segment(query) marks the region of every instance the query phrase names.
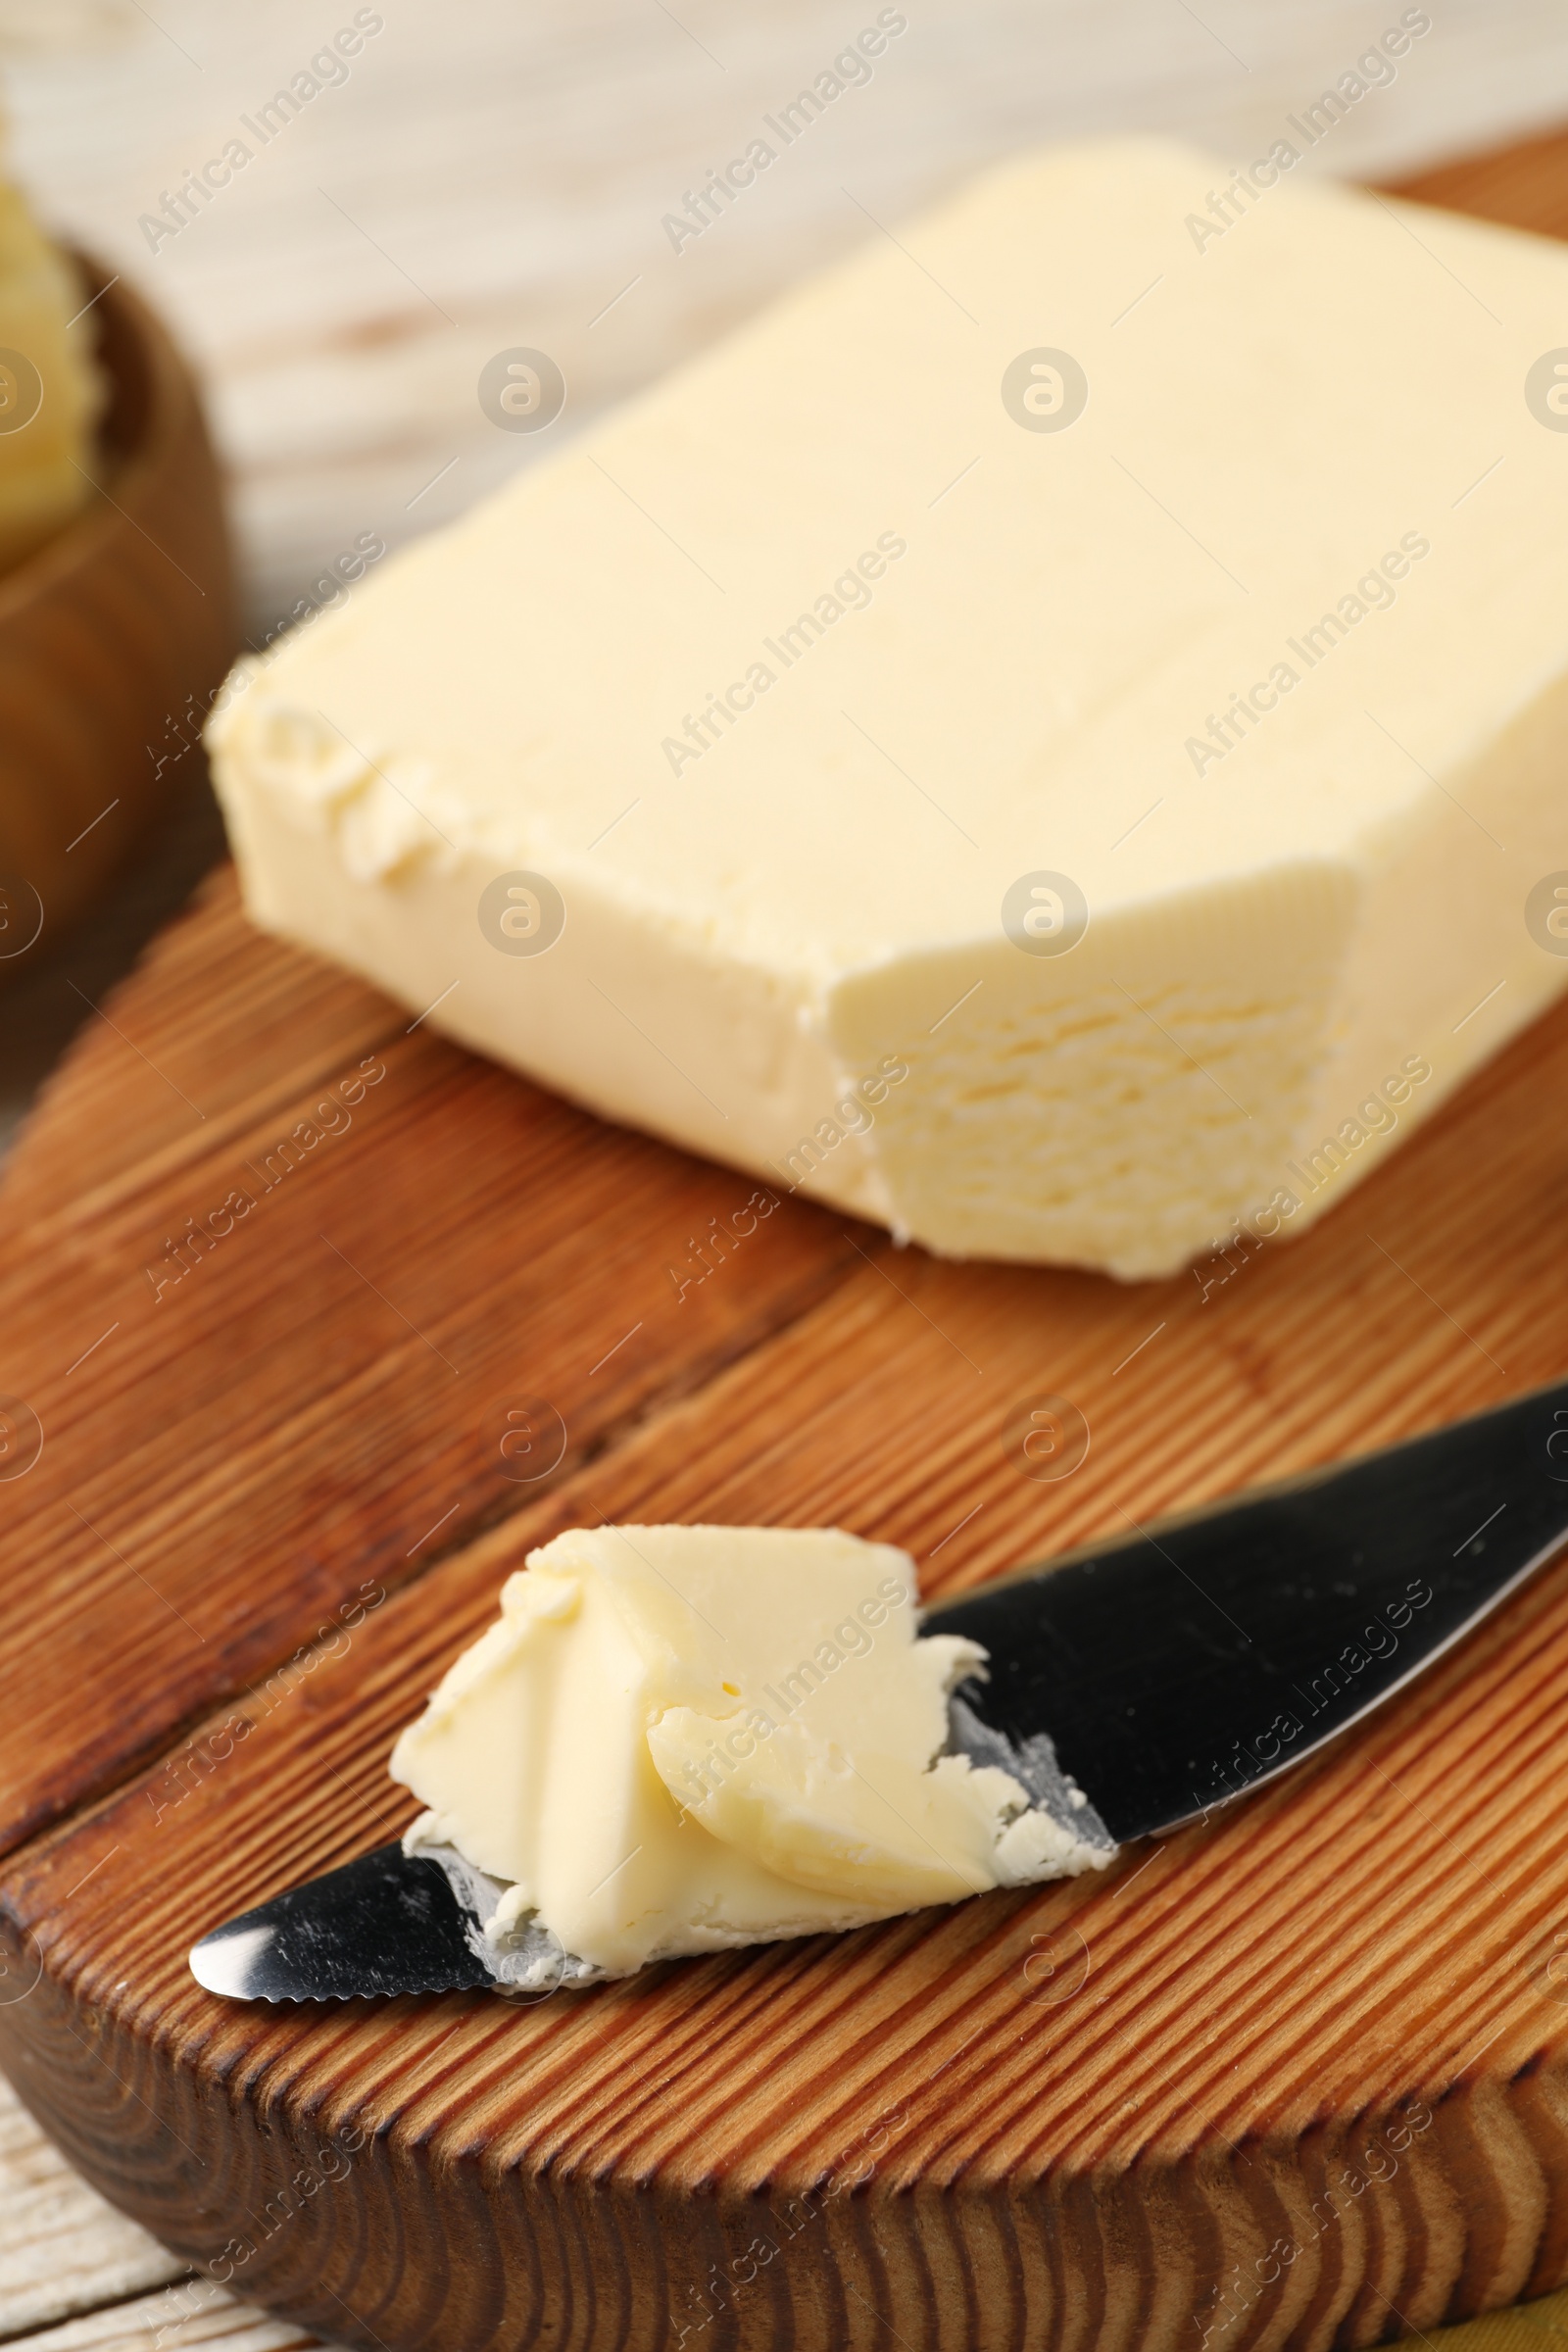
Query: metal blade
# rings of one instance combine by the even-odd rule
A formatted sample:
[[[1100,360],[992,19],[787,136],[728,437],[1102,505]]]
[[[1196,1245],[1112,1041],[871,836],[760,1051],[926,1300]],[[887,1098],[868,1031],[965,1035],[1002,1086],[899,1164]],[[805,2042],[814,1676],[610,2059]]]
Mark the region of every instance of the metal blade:
[[[492,1973],[469,1945],[466,1916],[440,1865],[391,1843],[231,1920],[196,1944],[188,1957],[192,1973],[207,1989],[228,1997],[298,2001],[480,1988],[491,1984]]]
[[[963,1685],[958,1695],[987,1731],[1021,1750],[1043,1734],[1117,1842],[1173,1828],[1285,1770],[1385,1700],[1568,1543],[1568,1382],[1416,1441],[1139,1536],[1135,1541],[1000,1583],[928,1614],[923,1631],[969,1634],[990,1652],[989,1679]]]
[[[969,1634],[991,1653],[988,1675],[954,1693],[953,1743],[979,1762],[1011,1768],[1039,1802],[1089,1842],[1119,1842],[1177,1827],[1287,1769],[1383,1702],[1568,1543],[1568,1382],[1388,1451],[1014,1577],[928,1614],[924,1631]],[[491,1987],[524,1997],[601,1976],[526,1917],[493,1940],[483,1930],[503,1889],[446,1847],[409,1854],[396,1842],[277,1897],[220,1928],[192,1948],[189,1965],[202,1985],[226,1997],[304,2000]]]

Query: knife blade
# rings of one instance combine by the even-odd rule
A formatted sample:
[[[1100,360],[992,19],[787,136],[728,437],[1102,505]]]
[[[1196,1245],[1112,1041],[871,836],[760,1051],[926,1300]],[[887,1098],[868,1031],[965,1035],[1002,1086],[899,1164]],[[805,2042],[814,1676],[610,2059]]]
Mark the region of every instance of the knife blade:
[[[484,1988],[493,1979],[466,1942],[464,1911],[443,1870],[423,1856],[410,1856],[395,1841],[283,1893],[206,1936],[189,1954],[192,1973],[207,1989],[232,1998],[326,1999]]]
[[[1445,1651],[1568,1542],[1568,1382],[1390,1449],[1243,1496],[1221,1508],[1138,1531],[1130,1542],[1074,1555],[1046,1570],[1004,1579],[925,1616],[922,1631],[968,1634],[990,1651],[989,1678],[958,1692],[991,1730],[1016,1744],[1048,1729],[1062,1769],[1085,1789],[1117,1843],[1175,1829],[1288,1769],[1376,1707]]]
[[[1568,1381],[1401,1445],[1155,1526],[1004,1578],[925,1614],[921,1632],[969,1635],[989,1651],[989,1671],[954,1692],[952,1744],[981,1763],[1004,1762],[1054,1811],[1065,1774],[1089,1801],[1074,1825],[1116,1845],[1195,1822],[1313,1754],[1403,1687],[1568,1544]],[[191,1972],[210,1990],[235,1998],[305,2000],[487,1987],[517,1995],[599,1975],[539,1928],[520,1927],[499,1945],[481,1928],[501,1890],[452,1855],[409,1854],[393,1843],[277,1896],[205,1936],[190,1952]]]

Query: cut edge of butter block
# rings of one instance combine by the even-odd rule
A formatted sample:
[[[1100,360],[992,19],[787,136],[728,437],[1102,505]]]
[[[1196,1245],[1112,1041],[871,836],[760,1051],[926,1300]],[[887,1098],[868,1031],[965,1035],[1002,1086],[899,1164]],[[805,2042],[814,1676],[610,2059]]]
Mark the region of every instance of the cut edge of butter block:
[[[979,1645],[956,1637],[917,1637],[914,1566],[906,1552],[832,1530],[637,1526],[567,1531],[533,1552],[502,1590],[500,1617],[459,1657],[394,1749],[389,1770],[425,1804],[411,1850],[447,1846],[506,1888],[485,1933],[534,1921],[570,1954],[612,1976],[671,1956],[851,1927],[990,1889],[1103,1867],[1112,1853],[1042,1812],[1007,1772],[949,1751],[948,1696],[954,1683],[984,1668]]]
[[[1219,1238],[1299,1233],[1568,983],[1523,919],[1529,888],[1568,859],[1568,645],[1550,617],[1568,602],[1568,443],[1530,416],[1519,384],[1568,302],[1568,256],[1522,233],[1423,213],[1424,276],[1395,207],[1329,186],[1275,188],[1216,250],[1196,252],[1184,217],[1217,178],[1212,159],[1155,141],[1102,141],[1005,165],[909,227],[910,251],[972,297],[967,325],[885,241],[854,254],[371,578],[235,678],[211,730],[216,772],[253,918],[364,973],[445,1030],[606,1114],[885,1224],[946,1255],[1076,1262],[1131,1279],[1169,1275]],[[673,779],[659,741],[822,589],[893,540],[867,607],[853,606]],[[1019,432],[996,388],[1018,345],[1045,339],[1032,267],[1049,245],[1057,276],[1053,334],[1083,349],[1091,399],[1068,433]],[[1091,920],[1069,954],[1022,953],[1001,919],[1005,890],[1037,868],[1081,878]],[[481,894],[510,871],[545,874],[565,903],[565,927],[545,954],[501,954],[478,920]],[[1219,756],[1209,718],[1274,660],[1301,675]],[[1451,271],[1493,293],[1509,323],[1503,346],[1453,336]],[[1105,320],[1163,263],[1167,282],[1115,336]],[[1364,606],[1309,663],[1300,635],[1349,603]],[[676,517],[692,558],[651,529],[642,511]],[[1443,358],[1414,410],[1411,371]]]

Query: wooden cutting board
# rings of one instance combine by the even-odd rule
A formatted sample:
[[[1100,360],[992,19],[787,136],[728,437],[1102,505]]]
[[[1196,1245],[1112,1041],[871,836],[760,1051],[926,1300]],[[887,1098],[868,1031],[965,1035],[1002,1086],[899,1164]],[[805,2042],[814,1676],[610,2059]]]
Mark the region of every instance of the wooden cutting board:
[[[218,2003],[188,1978],[186,1946],[219,1920],[396,1833],[412,1808],[384,1776],[388,1745],[531,1545],[578,1520],[834,1521],[912,1549],[928,1593],[1477,1409],[1568,1369],[1568,1005],[1533,1028],[1309,1234],[1150,1287],[1062,1272],[946,1265],[797,1200],[748,1224],[752,1181],[606,1125],[455,1049],[359,984],[249,931],[224,875],[90,1023],[32,1124],[0,1196],[0,1498],[7,1636],[0,1647],[0,2060],[33,2112],[105,2194],[246,2298],[354,2343],[404,2348],[1052,2348],[1364,2345],[1568,2281],[1568,1564],[1547,1572],[1432,1675],[1285,1784],[1083,1882],[701,1963],[522,2007],[482,1995],[277,2011]],[[1440,175],[1420,193],[1568,231],[1568,140]],[[1035,1484],[1015,1450],[1016,1419],[1042,1395],[1069,1397],[1093,1433],[1076,1474]]]

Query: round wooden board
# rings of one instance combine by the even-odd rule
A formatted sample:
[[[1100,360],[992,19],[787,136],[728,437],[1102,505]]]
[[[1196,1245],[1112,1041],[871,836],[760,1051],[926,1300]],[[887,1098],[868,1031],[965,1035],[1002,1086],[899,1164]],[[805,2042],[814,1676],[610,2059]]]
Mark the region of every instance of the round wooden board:
[[[578,1520],[830,1521],[909,1546],[932,1596],[1087,1539],[1470,1412],[1565,1371],[1568,1005],[1535,1027],[1303,1238],[1138,1289],[1067,1273],[942,1264],[799,1201],[782,1201],[699,1283],[695,1248],[751,1199],[751,1181],[605,1125],[446,1044],[358,984],[249,931],[223,876],[86,1031],[35,1121],[0,1195],[0,1391],[43,1450],[0,1488],[8,1637],[0,1648],[0,2059],[29,2107],[102,2191],[217,2278],[323,2333],[399,2352],[516,2347],[1104,2348],[1363,2345],[1568,2281],[1568,1564],[1547,1572],[1433,1673],[1300,1772],[1097,1879],[697,1964],[522,2007],[481,1995],[273,2011],[214,2001],[187,1975],[187,1945],[216,1922],[397,1832],[411,1808],[384,1776],[388,1745],[531,1545]],[[1007,1440],[1017,1409],[1045,1392],[1078,1404],[1094,1442],[1071,1479],[1034,1484]],[[545,1399],[565,1435],[555,1469],[517,1484],[498,1448],[509,1403]]]

